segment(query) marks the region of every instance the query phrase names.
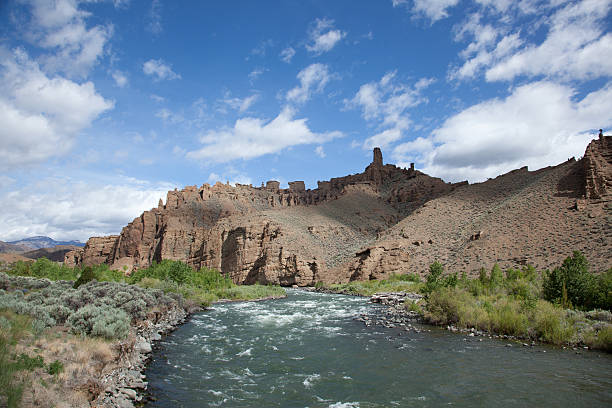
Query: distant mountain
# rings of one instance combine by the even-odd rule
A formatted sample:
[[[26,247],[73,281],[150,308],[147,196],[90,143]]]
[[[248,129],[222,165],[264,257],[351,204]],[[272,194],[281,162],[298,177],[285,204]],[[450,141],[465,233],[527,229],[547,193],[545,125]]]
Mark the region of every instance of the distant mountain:
[[[50,237],[42,236],[37,236],[33,237],[27,238],[21,240],[8,242],[6,244],[16,245],[14,246],[23,247],[18,251],[23,251],[34,250],[44,248],[52,248],[58,245],[71,245],[81,247],[83,247],[85,244],[78,241],[56,241]]]
[[[28,250],[29,248],[24,247],[24,246],[11,244],[6,242],[0,241],[0,253],[13,253],[22,252]]]
[[[73,245],[58,245],[52,248],[43,248],[29,251],[18,254],[24,257],[35,260],[44,257],[52,261],[59,262],[64,262],[65,254],[69,252],[80,248]]]

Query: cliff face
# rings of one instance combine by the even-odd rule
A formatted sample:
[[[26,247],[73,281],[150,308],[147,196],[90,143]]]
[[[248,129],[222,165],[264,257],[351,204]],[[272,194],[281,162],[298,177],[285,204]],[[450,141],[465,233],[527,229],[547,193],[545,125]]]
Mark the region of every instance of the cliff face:
[[[168,192],[165,206],[161,201],[158,207],[144,213],[124,228],[119,236],[91,238],[84,248],[67,254],[65,261],[68,265],[86,265],[106,263],[117,269],[128,269],[148,267],[152,262],[167,259],[181,260],[197,268],[204,266],[216,268],[229,275],[238,283],[273,283],[285,285],[310,285],[325,278],[327,270],[342,263],[362,247],[373,241],[384,231],[399,221],[410,208],[452,190],[455,186],[416,171],[383,164],[380,149],[375,149],[373,162],[361,173],[319,182],[316,190],[306,190],[303,182],[291,182],[288,189],[279,189],[279,182],[271,181],[259,188],[243,185],[231,186],[223,184],[196,186]]]
[[[601,138],[590,143],[587,148],[583,159],[584,165],[586,198],[599,199],[608,197],[612,192],[612,136],[602,136]]]
[[[271,181],[259,188],[243,185],[206,185],[168,192],[166,203],[144,213],[126,226],[118,236],[91,238],[83,249],[67,253],[65,263],[72,265],[106,263],[117,269],[141,268],[164,259],[181,260],[197,268],[204,266],[216,268],[227,274],[237,283],[271,283],[285,285],[312,285],[318,281],[337,282],[383,278],[392,273],[425,273],[430,263],[439,259],[449,270],[476,273],[481,267],[490,268],[495,262],[504,268],[529,263],[541,268],[556,266],[575,249],[583,251],[596,271],[609,268],[612,236],[610,193],[612,140],[605,138],[590,144],[583,159],[532,172],[523,168],[480,184],[449,184],[415,170],[383,164],[381,150],[375,149],[373,162],[361,173],[319,182],[316,190],[305,190],[303,182],[291,182],[288,189],[279,189],[279,182]]]

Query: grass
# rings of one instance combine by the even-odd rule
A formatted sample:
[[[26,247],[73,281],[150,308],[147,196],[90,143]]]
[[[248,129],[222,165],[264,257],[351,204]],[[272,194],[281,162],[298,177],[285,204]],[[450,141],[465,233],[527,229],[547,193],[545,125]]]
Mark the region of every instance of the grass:
[[[27,368],[23,361],[20,362],[15,354],[15,347],[20,340],[30,334],[31,318],[27,316],[19,315],[6,310],[0,310],[0,406],[5,405],[9,407],[15,407],[19,406],[26,381],[18,379],[18,373]]]
[[[444,273],[443,264],[434,261],[424,282],[414,275],[393,275],[385,280],[357,281],[341,284],[326,285],[319,283],[317,287],[344,294],[368,296],[381,292],[419,292],[425,295],[424,301],[405,303],[406,309],[420,314],[426,322],[436,325],[451,325],[461,329],[473,328],[493,334],[514,336],[518,338],[534,340],[559,345],[586,345],[595,349],[612,351],[612,314],[605,310],[584,311],[587,306],[595,304],[603,309],[612,310],[612,269],[597,276],[588,272],[586,260],[576,251],[558,270],[564,268],[570,272],[553,274],[546,271],[539,273],[531,266],[526,266],[522,269],[509,269],[504,272],[496,265],[489,272],[482,268],[477,278],[468,278],[466,274]],[[591,302],[577,303],[578,296],[563,296],[564,279],[568,280],[567,286],[571,288],[578,287],[586,294],[581,297]],[[554,285],[562,287],[557,291],[561,294],[551,298],[550,289]],[[577,284],[586,281],[590,284]],[[568,308],[572,304],[576,309]]]
[[[73,268],[58,264],[45,258],[40,258],[34,262],[28,261],[19,261],[9,266],[4,266],[4,272],[10,275],[40,278],[44,278],[54,281],[60,280],[75,281],[75,287],[94,279],[100,282],[120,282],[133,284],[146,288],[159,289],[166,293],[176,293],[181,295],[188,301],[188,305],[194,305],[206,307],[212,303],[221,299],[238,300],[251,300],[285,296],[285,292],[280,286],[264,285],[236,285],[226,276],[213,269],[205,268],[195,270],[180,261],[164,260],[159,263],[154,262],[150,267],[134,271],[131,275],[126,275],[121,271],[111,270],[108,265],[99,265],[81,268],[77,267]]]
[[[135,341],[132,327],[151,313],[164,313],[171,305],[179,305],[188,310],[193,306],[206,306],[218,300],[249,300],[285,296],[285,291],[279,286],[252,285],[248,286],[235,285],[229,278],[212,269],[194,270],[186,264],[176,261],[164,261],[126,276],[122,271],[115,271],[104,265],[82,268],[69,268],[42,258],[34,262],[17,262],[11,265],[0,265],[0,325],[0,406],[18,407],[22,398],[35,406],[47,407],[64,406],[84,406],[103,389],[102,375],[118,366],[121,356],[116,348],[117,338],[128,344]],[[162,291],[148,291],[142,288],[157,289]],[[116,326],[119,319],[125,326]]]
[[[560,299],[556,304],[546,300],[542,288],[547,282],[547,272],[539,274],[531,267],[526,267],[521,270],[510,269],[504,274],[496,264],[488,275],[484,268],[477,279],[469,279],[465,275],[458,279],[450,279],[441,277],[432,283],[428,280],[423,316],[426,321],[439,325],[453,325],[461,329],[474,328],[501,335],[507,335],[559,345],[572,345],[585,344],[592,348],[610,351],[612,347],[612,327],[607,321],[609,312],[601,311],[586,312],[566,308],[568,303]]]

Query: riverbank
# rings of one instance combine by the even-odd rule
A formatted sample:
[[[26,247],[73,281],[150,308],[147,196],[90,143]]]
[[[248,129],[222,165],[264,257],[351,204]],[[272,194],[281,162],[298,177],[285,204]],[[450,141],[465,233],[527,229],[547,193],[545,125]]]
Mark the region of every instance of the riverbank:
[[[104,376],[101,380],[105,390],[92,402],[90,406],[113,408],[111,407],[131,408],[146,398],[148,385],[146,378],[145,371],[153,350],[157,343],[165,336],[177,329],[183,324],[187,322],[194,313],[204,310],[200,308],[194,308],[188,311],[181,308],[177,308],[164,313],[156,322],[148,320],[138,325],[135,330],[136,334],[132,339],[118,343],[117,347],[123,354],[120,359],[121,363],[116,369]],[[276,299],[286,297],[286,293],[282,295],[267,296],[263,298],[238,300],[234,299],[220,299],[212,304],[243,301],[254,302]]]
[[[185,298],[179,293],[116,282],[88,281],[75,288],[75,282],[69,281],[43,279],[0,273],[0,369],[0,406],[81,407],[131,407],[140,401],[147,386],[144,370],[155,342],[187,321],[190,315],[203,307],[200,303]],[[258,286],[253,288],[227,286],[217,293],[228,296],[232,300],[258,300],[287,296],[281,287]]]
[[[406,284],[397,278],[387,281],[352,282],[340,285],[320,285],[312,291],[370,297],[372,301],[386,305],[389,309],[387,318],[376,322],[362,316],[361,320],[367,325],[380,324],[387,327],[401,325],[408,327],[413,323],[427,324],[445,328],[451,332],[462,333],[472,337],[485,337],[517,341],[524,345],[551,344],[564,348],[583,349],[592,349],[612,352],[612,313],[605,310],[582,311],[573,309],[567,309],[538,298],[537,293],[540,283],[534,278],[530,280],[518,278],[505,281],[502,276],[498,285],[479,286],[479,280],[459,280],[455,277],[455,286],[440,284],[428,291],[426,282],[410,282]],[[476,295],[465,288],[475,285],[480,292]],[[388,290],[403,286],[413,289],[396,291]]]
[[[610,401],[612,380],[611,356],[595,352],[576,354],[572,351],[549,346],[523,347],[511,342],[461,335],[420,323],[394,324],[385,313],[386,308],[369,302],[363,297],[334,295],[287,288],[287,299],[249,304],[223,303],[204,313],[198,313],[158,343],[146,371],[150,398],[146,407],[158,408],[218,406],[230,408],[304,406],[326,408],[332,407],[447,406],[463,407],[480,406],[514,407],[518,401],[527,406],[589,407],[606,405]],[[374,325],[384,316],[389,328]],[[372,321],[370,328],[354,318]]]

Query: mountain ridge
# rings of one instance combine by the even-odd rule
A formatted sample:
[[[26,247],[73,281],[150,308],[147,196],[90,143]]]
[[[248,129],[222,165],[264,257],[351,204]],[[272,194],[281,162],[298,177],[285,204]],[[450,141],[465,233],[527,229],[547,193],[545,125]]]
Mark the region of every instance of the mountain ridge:
[[[67,253],[65,262],[74,265],[106,263],[117,269],[133,270],[163,259],[179,259],[195,267],[214,267],[229,275],[237,283],[278,283],[284,285],[311,285],[319,281],[331,282],[387,277],[391,272],[425,274],[427,264],[439,259],[453,269],[474,273],[481,267],[491,268],[493,262],[505,267],[533,264],[543,269],[557,264],[574,249],[583,250],[595,268],[610,268],[609,251],[612,240],[612,208],[610,197],[612,174],[612,138],[604,137],[589,143],[584,158],[530,172],[524,167],[481,183],[448,183],[414,169],[403,169],[383,162],[381,149],[374,149],[373,161],[363,172],[318,183],[318,189],[306,190],[302,181],[290,182],[288,189],[280,189],[277,180],[260,187],[237,185],[192,186],[168,192],[166,202],[136,218],[116,236],[90,238],[84,248]]]

